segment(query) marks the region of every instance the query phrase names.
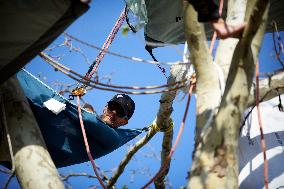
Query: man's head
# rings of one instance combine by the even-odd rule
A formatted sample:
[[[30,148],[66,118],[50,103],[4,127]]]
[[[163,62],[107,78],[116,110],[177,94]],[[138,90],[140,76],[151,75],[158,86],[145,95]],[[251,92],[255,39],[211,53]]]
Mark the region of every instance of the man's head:
[[[128,95],[124,94],[117,94],[108,102],[103,111],[103,116],[102,114],[101,119],[111,127],[114,128],[116,128],[120,126],[125,125],[127,124],[129,119],[131,118],[134,112],[135,108],[135,104],[134,102]]]

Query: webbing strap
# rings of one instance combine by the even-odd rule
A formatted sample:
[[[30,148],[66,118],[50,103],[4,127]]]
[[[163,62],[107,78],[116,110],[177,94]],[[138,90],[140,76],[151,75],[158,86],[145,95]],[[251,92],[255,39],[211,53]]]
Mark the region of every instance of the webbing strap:
[[[169,127],[165,128],[160,128],[157,123],[156,120],[152,123],[151,127],[157,132],[160,132],[158,131],[163,132],[168,132],[172,130],[174,126],[173,120],[171,119],[170,118],[170,123]]]
[[[153,54],[152,50],[153,48],[147,45],[146,44],[145,48],[148,52],[154,61],[158,62],[158,61]],[[166,73],[165,67],[164,69],[161,65],[157,64],[158,67],[166,78],[167,78]]]

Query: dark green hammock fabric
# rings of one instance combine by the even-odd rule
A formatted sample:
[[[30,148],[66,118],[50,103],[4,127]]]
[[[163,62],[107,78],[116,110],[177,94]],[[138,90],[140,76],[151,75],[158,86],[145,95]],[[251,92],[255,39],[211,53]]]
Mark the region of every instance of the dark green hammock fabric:
[[[54,162],[57,167],[62,167],[84,162],[89,160],[86,153],[78,116],[77,106],[69,101],[65,98],[57,93],[25,70],[21,70],[17,75],[19,81],[29,102],[36,119],[40,128],[49,152]],[[120,147],[141,133],[142,129],[115,129],[111,128],[100,120],[97,115],[83,110],[82,115],[89,144],[91,153],[94,158],[98,158],[107,154]],[[52,98],[66,104],[66,109],[61,112],[57,115],[52,112],[43,106],[43,103]]]
[[[79,0],[46,0],[34,1],[30,0],[26,1],[20,0],[10,0],[8,1],[0,1],[0,69],[0,84],[16,73],[26,64],[36,56],[40,52],[44,49],[64,31],[67,27],[88,10],[89,6]]]

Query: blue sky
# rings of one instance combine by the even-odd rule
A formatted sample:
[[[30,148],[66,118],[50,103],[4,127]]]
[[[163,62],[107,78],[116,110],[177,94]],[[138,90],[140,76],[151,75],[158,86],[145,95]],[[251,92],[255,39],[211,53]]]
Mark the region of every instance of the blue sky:
[[[69,27],[66,32],[80,39],[97,46],[102,46],[124,6],[123,1],[102,1],[100,0],[91,2],[90,10]],[[100,78],[104,76],[112,75],[112,83],[118,85],[138,86],[157,85],[161,85],[166,83],[166,79],[157,67],[158,66],[143,63],[130,61],[107,54],[101,63],[98,70]],[[148,170],[152,176],[156,173],[160,166],[160,161],[154,157],[145,157],[145,155],[155,155],[159,158],[160,157],[162,133],[157,133],[148,144],[139,151],[131,162],[126,168],[123,175],[119,179],[117,183],[118,189],[125,185],[131,188],[138,188],[144,185],[150,178],[147,172]],[[186,184],[186,176],[191,164],[191,153],[193,148],[193,144],[195,120],[195,101],[193,97],[190,107],[184,132],[173,157],[169,178],[174,189]],[[160,94],[154,95],[131,95],[136,104],[135,113],[126,128],[142,128],[151,124],[155,118],[159,107],[159,102]],[[150,60],[150,56],[144,48],[143,30],[136,34],[129,33],[125,37],[119,32],[109,50],[126,56],[137,57]],[[71,83],[76,83],[59,72],[54,72],[53,68],[37,57],[25,67],[35,75],[40,75],[44,82],[56,89],[54,82]],[[88,66],[81,55],[75,52],[69,52],[66,47],[61,47],[53,50],[50,54],[62,56],[60,62],[77,72],[84,74],[88,71]],[[281,65],[274,59],[273,42],[270,35],[266,35],[260,57],[260,67],[261,71],[272,71]],[[126,153],[128,145],[125,145],[112,153],[96,160],[95,161],[103,171],[108,171],[114,169],[119,163]],[[100,115],[105,104],[115,93],[96,90],[92,90],[87,93],[84,100],[92,105]],[[154,51],[158,60],[168,62],[182,59],[183,46],[178,46],[155,49]],[[182,118],[185,107],[186,99],[183,94],[179,94],[174,103],[174,111],[172,115],[175,125],[174,129],[175,133],[175,137]],[[90,162],[59,169],[59,172],[63,174],[76,173],[83,173],[94,174]],[[98,185],[97,180],[85,178],[78,177],[68,179],[73,188],[87,188],[93,185]],[[95,49],[90,48],[74,42],[74,47],[79,47],[87,56],[91,63],[99,52]],[[0,174],[0,188],[6,182],[7,175]],[[62,34],[51,46],[61,44],[64,40]],[[9,188],[19,188],[15,178]],[[136,170],[136,175],[131,174],[132,170]],[[169,73],[169,69],[167,66],[167,76]],[[130,144],[138,140],[134,139]],[[141,173],[146,171],[146,175]],[[145,133],[139,136],[142,137]]]

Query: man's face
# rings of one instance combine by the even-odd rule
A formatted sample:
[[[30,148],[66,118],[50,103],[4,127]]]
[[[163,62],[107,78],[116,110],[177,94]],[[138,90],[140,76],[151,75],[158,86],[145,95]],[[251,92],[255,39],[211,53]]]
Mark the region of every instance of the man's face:
[[[119,104],[115,103],[108,103],[105,107],[103,111],[103,116],[102,114],[101,119],[111,127],[114,128],[116,128],[120,126],[125,125],[128,123],[128,120],[122,108]]]

